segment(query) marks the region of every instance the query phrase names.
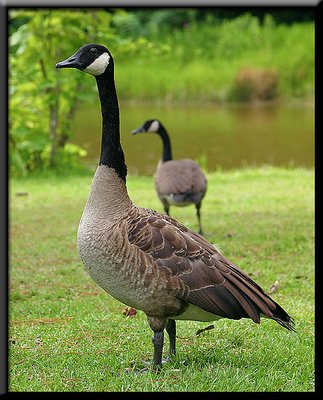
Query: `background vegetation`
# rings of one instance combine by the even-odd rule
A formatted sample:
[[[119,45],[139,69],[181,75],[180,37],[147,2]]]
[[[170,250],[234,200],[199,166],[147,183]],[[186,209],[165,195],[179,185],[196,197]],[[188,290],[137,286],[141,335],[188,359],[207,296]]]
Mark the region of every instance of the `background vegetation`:
[[[97,95],[95,85],[85,88],[89,81],[83,80],[81,74],[61,74],[55,70],[56,62],[67,57],[82,45],[91,41],[107,44],[111,50],[117,63],[116,76],[119,97],[122,101],[233,102],[277,101],[314,98],[314,26],[311,12],[275,12],[270,10],[231,11],[218,9],[206,9],[106,10],[11,10],[9,17],[10,49],[10,97],[10,129],[9,144],[10,168],[12,175],[25,175],[36,170],[47,169],[64,170],[77,166],[80,156],[85,153],[81,148],[70,143],[74,115],[80,101],[90,101],[94,99],[89,94]]]

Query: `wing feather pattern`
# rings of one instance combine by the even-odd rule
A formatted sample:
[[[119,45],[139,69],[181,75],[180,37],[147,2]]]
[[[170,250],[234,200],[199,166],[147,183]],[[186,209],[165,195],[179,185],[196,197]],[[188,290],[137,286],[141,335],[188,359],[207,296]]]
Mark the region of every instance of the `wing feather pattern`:
[[[129,223],[128,238],[131,243],[139,247],[142,251],[151,255],[159,268],[165,268],[171,271],[172,276],[177,277],[186,285],[187,290],[178,292],[179,298],[204,310],[217,316],[235,319],[239,319],[244,317],[251,318],[254,322],[259,323],[261,314],[274,319],[287,329],[294,330],[292,318],[273,300],[246,274],[237,266],[224,257],[219,251],[200,235],[190,230],[172,218],[148,209],[137,209],[138,219],[133,216],[129,217]]]
[[[205,194],[207,183],[205,177],[201,171],[199,166],[193,160],[187,159],[181,160],[171,160],[160,164],[157,170],[155,178],[156,189],[159,194],[163,195],[174,194],[183,194],[201,196]]]

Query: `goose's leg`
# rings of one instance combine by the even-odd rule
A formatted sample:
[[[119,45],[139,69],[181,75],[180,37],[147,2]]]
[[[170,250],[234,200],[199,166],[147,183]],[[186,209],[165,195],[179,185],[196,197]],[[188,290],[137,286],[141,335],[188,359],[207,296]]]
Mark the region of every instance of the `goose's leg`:
[[[167,215],[171,215],[169,213],[169,206],[168,205],[164,205],[164,211]]]
[[[198,212],[196,212],[198,220],[199,228],[199,234],[203,234],[202,228],[201,225],[201,217],[200,213],[201,203],[197,203],[199,204],[196,204],[196,211]]]
[[[169,319],[166,325],[166,330],[169,336],[170,346],[169,355],[175,355],[176,353],[176,324],[175,320],[171,319]]]
[[[158,371],[161,369],[162,365],[162,356],[164,341],[164,331],[167,321],[166,319],[159,318],[157,317],[147,316],[150,327],[153,331],[154,332],[152,340],[154,348],[153,361],[153,369],[154,371]]]
[[[160,332],[154,332],[154,334],[152,340],[154,346],[153,363],[153,370],[157,371],[161,369],[162,365],[162,355],[164,340],[164,332],[162,331]]]

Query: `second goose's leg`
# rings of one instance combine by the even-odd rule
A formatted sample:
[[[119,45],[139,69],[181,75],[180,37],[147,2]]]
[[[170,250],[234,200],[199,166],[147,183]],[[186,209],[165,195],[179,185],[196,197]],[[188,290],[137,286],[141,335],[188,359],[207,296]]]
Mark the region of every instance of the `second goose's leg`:
[[[197,215],[199,227],[199,234],[203,234],[202,228],[201,225],[201,218],[200,213],[201,203],[197,203],[199,204],[196,204]]]

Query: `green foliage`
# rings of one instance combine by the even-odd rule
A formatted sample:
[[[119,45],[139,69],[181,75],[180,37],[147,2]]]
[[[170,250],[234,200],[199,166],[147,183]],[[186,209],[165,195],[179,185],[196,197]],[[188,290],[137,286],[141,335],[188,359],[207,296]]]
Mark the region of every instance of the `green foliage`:
[[[59,160],[59,165],[55,168],[58,170],[65,171],[63,170],[72,169],[77,170],[79,166],[79,161],[81,157],[85,157],[87,153],[85,150],[74,144],[66,143],[64,148],[59,148],[57,153],[57,157]],[[47,145],[43,147],[42,151],[41,156],[43,163],[45,169],[50,167],[50,147],[47,143]]]
[[[86,43],[92,42],[108,44],[112,52],[119,53],[118,49],[123,44],[111,28],[111,13],[101,10],[89,10],[40,9],[36,10],[10,10],[10,39],[9,43],[10,83],[10,131],[9,152],[11,173],[15,175],[25,175],[29,172],[39,168],[54,167],[64,167],[68,159],[74,162],[77,154],[81,155],[80,149],[74,152],[71,160],[71,147],[65,145],[73,133],[72,128],[73,119],[79,100],[90,101],[96,90],[92,80],[86,79],[79,73],[63,73],[55,69],[55,64],[73,54],[78,48]],[[144,44],[134,41],[128,46],[122,46],[121,56],[131,52]]]
[[[94,35],[94,31],[86,32],[89,27],[94,29],[95,20],[101,16],[77,11],[49,10],[41,10],[33,11],[22,10],[9,13],[12,21],[22,20],[22,24],[10,37],[10,163],[13,173],[25,173],[44,166],[47,162],[44,149],[59,147],[64,148],[66,140],[65,139],[60,147],[59,143],[63,137],[69,137],[71,133],[67,123],[59,125],[59,120],[68,121],[68,116],[75,104],[76,98],[74,94],[78,86],[78,76],[72,79],[67,75],[60,75],[55,68],[56,62],[73,53],[88,38],[88,34]],[[69,26],[69,40],[66,40],[65,26]],[[55,165],[60,161],[55,152]]]
[[[120,37],[125,38],[138,38],[142,32],[141,28],[142,26],[139,20],[134,13],[129,13],[122,10],[118,10],[120,11],[113,15],[112,22],[112,26],[116,28]]]
[[[272,70],[277,73],[278,81],[271,98],[289,99],[302,98],[312,98],[314,93],[314,26],[312,22],[301,22],[290,25],[278,24],[270,14],[265,15],[261,24],[258,18],[247,12],[235,18],[214,21],[194,21],[181,28],[167,30],[158,24],[155,31],[151,30],[147,37],[152,44],[152,48],[163,46],[167,50],[156,55],[147,50],[144,55],[129,61],[120,60],[117,67],[118,75],[118,93],[124,98],[134,98],[146,100],[169,100],[240,101],[240,97],[235,90],[236,80],[240,70],[248,68],[263,70]]]
[[[253,8],[246,8],[242,7],[238,8],[219,8],[215,7],[211,8],[188,8],[186,7],[179,9],[174,8],[166,10],[162,10],[169,18],[165,18],[163,22],[170,27],[172,27],[169,21],[172,19],[183,21],[186,25],[192,18],[197,22],[218,24],[220,22],[226,19],[233,19],[238,17],[247,12],[251,15],[258,18],[262,24],[269,12],[275,21],[279,23],[293,23],[303,21],[314,21],[315,9],[310,7],[305,9],[296,7],[292,8],[271,8],[271,9],[259,7]],[[153,19],[155,14],[159,14],[161,10],[148,9],[133,10],[142,25]]]

